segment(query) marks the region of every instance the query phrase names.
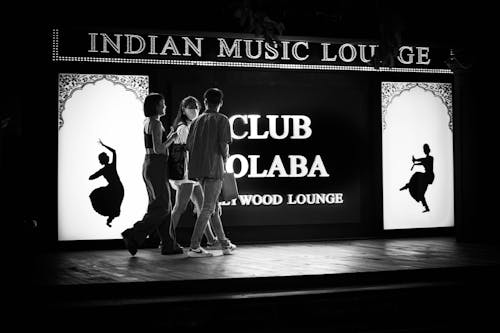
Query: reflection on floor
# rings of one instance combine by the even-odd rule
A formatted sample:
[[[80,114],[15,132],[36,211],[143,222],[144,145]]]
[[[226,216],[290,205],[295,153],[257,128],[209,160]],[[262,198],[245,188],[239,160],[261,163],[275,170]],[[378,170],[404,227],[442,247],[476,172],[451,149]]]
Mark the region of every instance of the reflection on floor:
[[[135,257],[131,257],[126,250],[78,251],[41,254],[37,259],[32,293],[27,297],[37,296],[38,305],[50,310],[52,315],[69,320],[77,320],[85,317],[99,319],[103,326],[121,326],[113,318],[136,318],[126,324],[126,328],[148,327],[152,329],[202,329],[222,315],[226,323],[238,327],[238,331],[260,331],[264,329],[326,327],[350,331],[439,331],[467,326],[471,328],[487,323],[492,311],[483,300],[485,295],[497,301],[500,261],[499,248],[471,243],[459,243],[453,238],[435,238],[348,240],[341,241],[254,245],[240,245],[232,256],[223,256],[220,251],[214,251],[215,257],[198,259],[188,258],[182,255],[161,256],[158,249],[141,249]],[[51,315],[43,315],[41,322],[50,322]]]

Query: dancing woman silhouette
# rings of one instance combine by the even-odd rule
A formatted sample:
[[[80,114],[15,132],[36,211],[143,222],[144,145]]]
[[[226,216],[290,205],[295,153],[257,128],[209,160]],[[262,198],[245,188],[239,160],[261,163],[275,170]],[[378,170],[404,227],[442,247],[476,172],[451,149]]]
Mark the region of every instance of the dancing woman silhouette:
[[[105,152],[99,153],[99,161],[104,167],[90,176],[88,180],[92,180],[102,176],[108,181],[108,185],[94,189],[89,196],[94,210],[101,215],[108,216],[106,226],[111,227],[112,220],[120,215],[120,210],[124,195],[124,189],[116,169],[116,151],[112,148],[106,145],[99,139],[99,143],[104,147],[111,151],[113,155],[111,164],[108,156]]]
[[[425,157],[416,159],[412,155],[412,160],[413,164],[411,170],[413,170],[414,165],[422,165],[424,168],[424,173],[420,172],[415,172],[410,179],[410,181],[399,190],[401,191],[407,189],[409,189],[410,194],[417,202],[421,202],[424,207],[424,212],[430,211],[426,200],[425,195],[428,185],[432,184],[434,180],[435,176],[433,170],[433,164],[434,158],[430,155],[430,148],[428,144],[423,144],[423,150],[426,156]]]

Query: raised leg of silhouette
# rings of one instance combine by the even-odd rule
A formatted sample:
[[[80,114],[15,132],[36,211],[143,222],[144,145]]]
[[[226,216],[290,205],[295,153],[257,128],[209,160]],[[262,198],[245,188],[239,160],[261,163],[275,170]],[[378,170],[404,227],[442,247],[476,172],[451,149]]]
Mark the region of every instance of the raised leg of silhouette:
[[[111,223],[114,218],[115,217],[110,216],[109,218],[108,216],[107,222],[108,223],[106,223],[108,227],[112,227],[111,224]]]
[[[424,205],[424,209],[423,213],[427,212],[431,211],[430,210],[427,204],[425,197],[424,197],[422,201],[423,207]]]

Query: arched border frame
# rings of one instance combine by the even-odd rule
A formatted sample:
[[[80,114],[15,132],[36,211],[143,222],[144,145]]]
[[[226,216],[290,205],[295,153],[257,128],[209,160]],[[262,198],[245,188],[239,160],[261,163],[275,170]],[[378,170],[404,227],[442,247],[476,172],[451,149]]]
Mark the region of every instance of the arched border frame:
[[[138,99],[143,103],[149,91],[149,76],[129,75],[114,75],[92,74],[60,73],[58,79],[58,125],[60,130],[64,124],[63,113],[65,109],[66,103],[73,95],[76,91],[81,90],[86,86],[90,84],[94,84],[99,81],[103,80],[107,80],[116,85],[121,85],[128,91],[133,92],[137,99]]]
[[[408,91],[416,87],[420,87],[426,91],[430,92],[441,100],[446,107],[449,118],[448,128],[453,132],[453,119],[452,96],[452,83],[436,83],[414,82],[382,82],[381,85],[382,113],[382,126],[384,131],[387,127],[386,118],[387,111],[389,106],[396,97],[400,96],[403,92]]]

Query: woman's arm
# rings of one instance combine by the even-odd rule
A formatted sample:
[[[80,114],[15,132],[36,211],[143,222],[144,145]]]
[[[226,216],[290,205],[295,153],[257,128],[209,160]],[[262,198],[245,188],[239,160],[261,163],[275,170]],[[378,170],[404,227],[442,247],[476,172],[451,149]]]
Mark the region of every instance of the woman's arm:
[[[113,156],[113,161],[110,163],[115,164],[116,164],[116,150],[104,144],[101,140],[102,139],[99,139],[99,143],[106,148],[112,152]]]
[[[425,157],[421,158],[413,158],[413,163],[417,165],[419,165],[423,163],[427,158],[428,157]]]
[[[169,133],[165,142],[162,142],[162,135],[163,129],[160,121],[153,121],[151,127],[153,142],[153,151],[157,154],[165,154],[166,152],[167,147],[169,147],[174,140],[177,135],[177,133],[173,132]]]
[[[166,149],[165,145],[162,144],[162,127],[160,121],[155,120],[150,122],[153,145],[153,150],[155,154],[164,154],[166,153]]]
[[[89,180],[92,180],[97,178],[101,176],[102,174],[103,176],[103,172],[104,168],[101,169],[93,174],[89,177]]]
[[[164,143],[167,149],[173,142],[174,142],[178,135],[178,133],[177,132],[173,130],[173,127],[170,132],[167,136],[166,141]]]

